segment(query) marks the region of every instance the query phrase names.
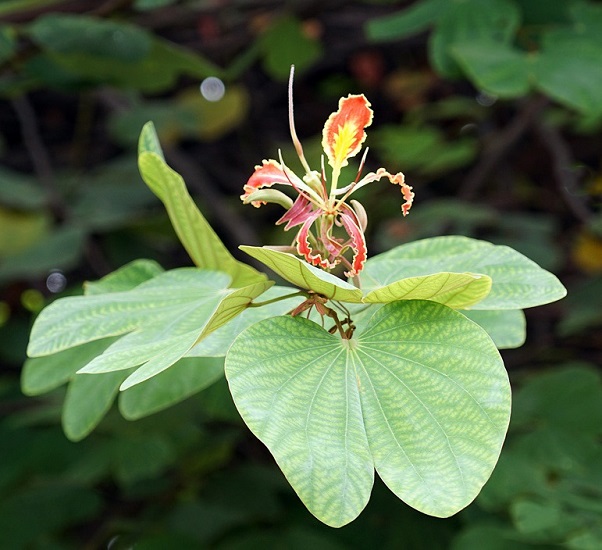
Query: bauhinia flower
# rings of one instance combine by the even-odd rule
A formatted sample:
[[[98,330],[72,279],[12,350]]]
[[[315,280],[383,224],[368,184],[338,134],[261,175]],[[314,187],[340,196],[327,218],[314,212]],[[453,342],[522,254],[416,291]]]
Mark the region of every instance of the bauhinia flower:
[[[323,154],[321,171],[312,170],[305,159],[300,141],[297,137],[294,124],[292,93],[293,67],[289,82],[289,122],[292,141],[305,172],[301,179],[285,165],[279,152],[279,160],[265,160],[256,169],[244,187],[243,201],[257,207],[269,202],[282,205],[287,211],[276,223],[285,225],[285,231],[300,226],[293,242],[296,252],[312,265],[330,270],[340,263],[347,267],[346,276],[354,277],[363,269],[367,254],[364,232],[367,224],[367,217],[363,206],[355,200],[348,200],[353,193],[368,184],[386,177],[391,182],[400,186],[404,201],[401,208],[404,216],[408,214],[414,197],[411,187],[406,184],[402,173],[392,174],[382,167],[361,177],[368,149],[363,154],[355,180],[340,186],[341,168],[347,166],[348,160],[359,153],[366,138],[365,128],[372,124],[373,112],[365,95],[349,95],[339,101],[338,110],[330,115],[323,129],[322,146],[331,170],[331,178],[327,180]],[[283,185],[293,189],[298,195],[294,201],[289,196],[271,187],[275,185]],[[352,260],[348,260],[344,255],[348,250],[352,250]]]

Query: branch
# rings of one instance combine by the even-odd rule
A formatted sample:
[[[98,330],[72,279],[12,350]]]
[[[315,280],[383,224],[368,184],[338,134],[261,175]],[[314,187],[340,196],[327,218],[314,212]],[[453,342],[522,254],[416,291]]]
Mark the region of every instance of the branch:
[[[49,153],[41,137],[37,121],[35,112],[26,96],[20,96],[10,100],[17,117],[20,125],[23,141],[31,160],[35,174],[47,193],[49,206],[55,218],[61,220],[65,218],[67,208],[56,186],[54,171],[50,159]]]
[[[578,220],[586,224],[591,220],[591,213],[585,202],[579,194],[579,179],[574,168],[576,163],[568,145],[557,128],[538,120],[535,125],[535,129],[538,136],[542,143],[547,149],[551,159],[557,187],[570,210]]]
[[[542,110],[548,103],[548,98],[541,96],[537,96],[526,102],[523,107],[506,127],[500,131],[496,138],[485,147],[481,156],[481,160],[467,176],[460,189],[458,195],[460,199],[467,200],[474,198],[490,173],[503,159],[510,150],[533,124]]]

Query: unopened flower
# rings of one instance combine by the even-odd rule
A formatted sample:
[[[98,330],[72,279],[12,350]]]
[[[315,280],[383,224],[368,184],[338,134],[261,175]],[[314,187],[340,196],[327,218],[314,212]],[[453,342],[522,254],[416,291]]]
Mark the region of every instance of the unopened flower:
[[[288,211],[276,223],[285,224],[285,230],[299,227],[293,243],[298,254],[302,255],[308,263],[329,270],[342,262],[348,269],[345,274],[349,277],[355,276],[362,270],[367,257],[364,233],[367,223],[367,217],[363,206],[355,200],[347,201],[354,192],[364,186],[385,177],[392,183],[399,185],[404,199],[401,212],[406,216],[411,206],[414,195],[411,187],[406,184],[402,173],[392,174],[383,168],[361,177],[368,148],[364,152],[355,180],[340,187],[341,168],[345,167],[350,159],[358,154],[366,137],[365,128],[371,124],[374,115],[364,94],[352,95],[340,99],[338,110],[330,115],[323,129],[322,146],[331,170],[331,177],[327,179],[323,154],[321,170],[317,171],[310,168],[304,156],[301,144],[297,137],[294,124],[292,96],[293,69],[289,83],[289,122],[292,140],[305,172],[301,179],[284,164],[281,154],[278,160],[265,160],[259,165],[244,187],[243,201],[257,207],[268,202],[278,203]],[[284,185],[292,188],[298,195],[294,201],[280,191],[270,188],[275,185]],[[354,255],[349,262],[343,255],[350,249]],[[334,227],[342,228],[336,236]]]

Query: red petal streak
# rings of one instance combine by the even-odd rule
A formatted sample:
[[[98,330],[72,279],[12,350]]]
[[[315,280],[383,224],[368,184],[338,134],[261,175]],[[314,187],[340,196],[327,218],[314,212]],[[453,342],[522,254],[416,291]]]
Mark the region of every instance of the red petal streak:
[[[366,136],[364,129],[371,124],[373,115],[369,102],[366,97],[362,95],[350,95],[339,100],[339,107],[337,111],[331,114],[326,123],[323,130],[322,146],[332,167],[341,167],[347,165],[347,159],[358,153]]]
[[[314,222],[323,213],[319,210],[313,212],[311,216],[306,219],[296,237],[297,243],[297,252],[304,257],[306,261],[312,265],[321,267],[324,269],[330,269],[336,266],[337,262],[332,263],[327,259],[322,258],[321,253],[314,253],[309,242],[309,231]]]
[[[286,175],[279,164],[274,160],[263,160],[262,166],[255,166],[255,171],[244,186],[244,194],[240,196],[242,200],[258,189],[266,187],[270,187],[276,184],[291,185]],[[263,201],[253,201],[251,204],[256,207],[266,203]]]
[[[276,225],[280,225],[286,223],[284,230],[287,231],[293,227],[303,224],[312,214],[313,210],[313,206],[311,202],[301,194],[295,201],[292,206],[276,223]]]
[[[367,250],[364,235],[360,227],[360,223],[356,216],[354,211],[347,205],[343,205],[340,214],[340,221],[351,238],[352,243],[351,247],[354,252],[352,263],[352,270],[344,274],[348,277],[352,277],[358,274],[364,267],[365,262],[367,258]]]

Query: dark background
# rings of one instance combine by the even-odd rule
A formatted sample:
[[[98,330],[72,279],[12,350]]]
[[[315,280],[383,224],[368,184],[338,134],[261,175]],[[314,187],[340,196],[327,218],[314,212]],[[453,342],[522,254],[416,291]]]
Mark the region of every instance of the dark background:
[[[0,6],[0,547],[12,548],[460,548],[602,547],[602,336],[602,133],[602,8],[599,2],[542,0],[301,1],[297,2],[132,0],[6,1]],[[376,114],[366,142],[370,149],[367,169],[402,170],[417,195],[410,216],[401,218],[399,191],[384,182],[364,188],[361,198],[369,214],[368,243],[370,255],[415,239],[444,234],[462,234],[512,246],[559,276],[570,292],[564,301],[527,311],[528,337],[523,348],[502,351],[515,392],[512,427],[495,474],[475,503],[453,518],[438,521],[411,510],[377,482],[371,502],[357,521],[337,531],[323,526],[304,509],[262,445],[244,428],[222,381],[173,408],[136,422],[127,422],[113,409],[93,434],[79,443],[68,442],[59,426],[64,389],[34,398],[22,396],[19,381],[31,322],[38,310],[58,296],[80,292],[81,282],[99,278],[136,257],[153,258],[166,268],[190,264],[161,206],[137,174],[135,147],[141,126],[153,119],[171,166],[182,174],[204,214],[234,253],[239,244],[286,243],[291,237],[272,225],[280,214],[276,205],[255,210],[237,198],[255,165],[282,152],[295,167],[288,131],[286,81],[291,63],[296,64],[295,99],[297,130],[312,165],[319,161],[321,128],[343,94],[366,93]],[[225,83],[225,96],[214,103],[203,98],[198,85],[212,75]]]

